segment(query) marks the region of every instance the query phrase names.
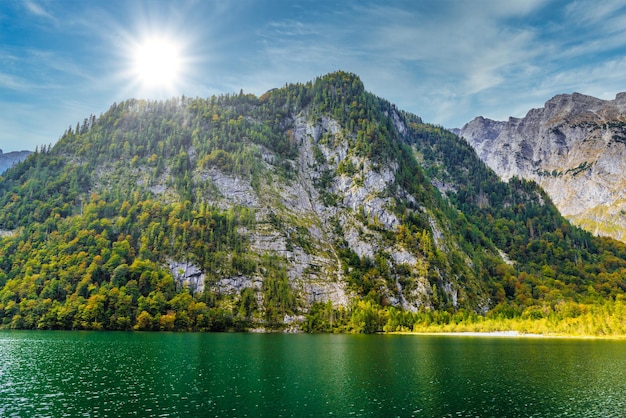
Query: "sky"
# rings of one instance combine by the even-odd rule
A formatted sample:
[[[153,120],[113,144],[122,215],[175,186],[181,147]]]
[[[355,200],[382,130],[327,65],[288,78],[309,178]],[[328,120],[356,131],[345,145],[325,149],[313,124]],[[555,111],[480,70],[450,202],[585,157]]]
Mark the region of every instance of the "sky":
[[[113,104],[130,98],[163,99],[176,96],[205,97],[241,91],[257,95],[289,83],[303,83],[338,69],[358,74],[367,90],[432,123],[449,128],[460,127],[478,115],[498,120],[524,116],[529,109],[539,107],[556,94],[577,92],[611,100],[618,92],[626,91],[626,3],[622,0],[573,1],[557,0],[300,0],[0,0],[0,148],[5,152],[31,149],[56,142],[66,129],[92,115],[101,115]]]

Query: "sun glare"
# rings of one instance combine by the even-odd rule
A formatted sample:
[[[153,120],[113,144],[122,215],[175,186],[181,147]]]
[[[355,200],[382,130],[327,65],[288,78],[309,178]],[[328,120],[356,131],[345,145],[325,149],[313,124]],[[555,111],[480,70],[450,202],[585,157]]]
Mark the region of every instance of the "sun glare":
[[[156,38],[151,38],[137,44],[133,53],[133,73],[139,83],[145,88],[171,89],[176,83],[180,75],[181,67],[181,57],[180,48],[172,41],[166,39]]]
[[[118,55],[119,72],[114,76],[119,79],[122,91],[118,94],[143,99],[160,100],[182,95],[191,84],[195,74],[194,68],[203,60],[196,52],[197,48],[195,35],[189,29],[188,22],[179,22],[174,18],[162,19],[139,7],[134,13],[136,20],[131,29],[120,28],[114,40]]]

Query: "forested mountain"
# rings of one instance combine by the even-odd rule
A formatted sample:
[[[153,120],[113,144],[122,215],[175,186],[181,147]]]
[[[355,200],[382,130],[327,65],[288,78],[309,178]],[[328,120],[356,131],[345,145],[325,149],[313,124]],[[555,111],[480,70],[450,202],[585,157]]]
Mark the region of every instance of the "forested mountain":
[[[613,240],[596,238],[566,222],[538,185],[514,178],[505,184],[483,163],[464,140],[365,91],[358,76],[339,71],[304,84],[290,84],[257,97],[243,92],[204,99],[181,97],[158,103],[132,99],[112,106],[107,112],[68,129],[54,146],[42,148],[0,177],[0,324],[14,328],[218,330],[259,327],[362,332],[411,329],[421,321],[441,323],[485,316],[543,318],[554,314],[564,319],[587,306],[622,303],[626,289],[626,246]]]

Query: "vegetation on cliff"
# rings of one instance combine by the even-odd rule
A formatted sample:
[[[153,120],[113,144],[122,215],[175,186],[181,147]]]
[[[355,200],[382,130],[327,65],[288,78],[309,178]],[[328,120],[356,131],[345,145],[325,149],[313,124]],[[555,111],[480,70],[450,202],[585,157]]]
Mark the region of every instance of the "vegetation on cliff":
[[[160,103],[132,99],[112,106],[107,112],[68,129],[54,146],[41,148],[0,178],[0,323],[5,328],[73,329],[202,330],[297,328],[312,332],[372,332],[420,329],[429,324],[481,323],[485,319],[569,320],[591,312],[623,312],[626,270],[626,246],[613,240],[595,238],[564,220],[544,192],[533,183],[514,179],[505,184],[480,161],[467,143],[442,128],[428,124],[367,92],[357,76],[338,71],[305,84],[287,85],[258,97],[243,93],[207,98],[176,98]],[[202,273],[200,286],[170,266],[188,262]]]

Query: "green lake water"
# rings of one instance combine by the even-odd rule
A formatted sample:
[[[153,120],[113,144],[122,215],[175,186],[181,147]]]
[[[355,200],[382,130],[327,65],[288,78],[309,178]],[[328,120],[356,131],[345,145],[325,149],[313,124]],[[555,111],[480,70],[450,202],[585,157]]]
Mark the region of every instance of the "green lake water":
[[[626,416],[626,341],[601,340],[500,338],[396,335],[321,335],[75,332],[42,332],[2,331],[0,335],[0,417],[67,416],[331,416],[498,416],[574,416],[579,417]]]

